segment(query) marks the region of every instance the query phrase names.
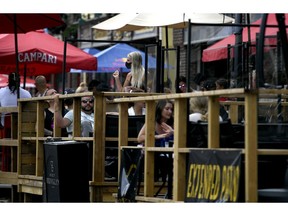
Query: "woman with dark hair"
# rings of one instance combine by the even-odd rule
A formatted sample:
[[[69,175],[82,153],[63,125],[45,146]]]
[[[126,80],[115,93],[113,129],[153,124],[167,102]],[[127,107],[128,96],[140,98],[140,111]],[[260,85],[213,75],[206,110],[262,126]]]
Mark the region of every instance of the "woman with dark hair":
[[[155,117],[155,146],[158,147],[169,147],[166,145],[169,145],[169,141],[174,139],[174,131],[173,126],[174,122],[173,115],[173,104],[171,101],[167,100],[159,100],[156,106]],[[167,154],[161,153],[155,153],[155,178],[156,182],[161,176],[163,183],[164,181],[165,183],[168,172],[170,161]],[[145,124],[144,124],[138,135],[137,142],[145,144]]]
[[[19,94],[20,92],[19,98],[31,98],[31,94],[26,90],[20,87],[20,79],[19,75],[15,73],[10,73],[8,79],[8,85],[5,87],[0,89],[0,107],[17,107],[18,103],[17,98],[18,98],[17,91],[17,87],[19,87]],[[11,136],[11,114],[9,113],[0,113],[0,138],[10,138]],[[11,153],[11,148],[9,147],[2,146],[2,167],[0,167],[1,171],[10,171],[11,169],[11,159],[10,161]]]
[[[171,101],[167,100],[159,100],[156,106],[155,117],[156,124],[155,122],[155,146],[160,147],[160,146],[164,147],[166,142],[170,140],[173,140],[173,136],[174,132],[173,125],[174,121],[173,116],[173,104]],[[140,143],[144,143],[145,141],[145,124],[144,124],[138,135],[137,141]]]
[[[8,83],[7,87],[1,88],[0,91],[0,107],[16,107],[17,105],[17,88],[19,85],[19,94],[20,92],[19,98],[31,98],[31,96],[30,92],[20,87],[20,79],[19,75],[15,73],[10,73],[8,79]],[[3,127],[4,125],[4,115],[2,112],[2,117],[1,121]]]

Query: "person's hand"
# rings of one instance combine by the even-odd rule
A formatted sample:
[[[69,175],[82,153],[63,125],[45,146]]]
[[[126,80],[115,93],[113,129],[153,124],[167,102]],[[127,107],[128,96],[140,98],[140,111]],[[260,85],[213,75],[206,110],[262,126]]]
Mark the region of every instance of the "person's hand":
[[[132,89],[132,86],[128,86],[124,87],[124,92],[131,92],[132,91],[131,87]]]
[[[161,126],[162,129],[165,133],[165,137],[168,137],[174,134],[174,129],[170,126],[167,124],[163,122],[162,121]]]
[[[119,71],[117,69],[113,74],[114,79],[115,78],[119,78]]]

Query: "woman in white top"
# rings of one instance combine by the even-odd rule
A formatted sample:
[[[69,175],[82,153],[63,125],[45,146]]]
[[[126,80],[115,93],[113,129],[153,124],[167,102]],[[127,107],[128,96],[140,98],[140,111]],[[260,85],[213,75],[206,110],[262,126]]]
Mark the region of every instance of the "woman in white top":
[[[189,121],[192,122],[205,121],[209,120],[208,119],[208,98],[206,97],[194,97],[190,99],[190,110]],[[223,120],[221,116],[219,116],[219,121],[222,122]]]

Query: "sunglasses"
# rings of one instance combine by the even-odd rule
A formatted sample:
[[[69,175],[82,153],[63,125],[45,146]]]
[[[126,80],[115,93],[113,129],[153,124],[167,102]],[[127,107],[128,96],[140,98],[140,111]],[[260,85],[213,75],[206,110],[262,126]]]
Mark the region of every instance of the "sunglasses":
[[[91,104],[95,101],[93,100],[82,100],[81,102],[85,104],[89,102]]]

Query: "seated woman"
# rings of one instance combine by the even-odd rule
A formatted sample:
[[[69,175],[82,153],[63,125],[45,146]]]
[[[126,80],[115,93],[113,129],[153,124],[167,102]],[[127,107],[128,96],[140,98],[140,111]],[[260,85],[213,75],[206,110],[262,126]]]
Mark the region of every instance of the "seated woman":
[[[190,99],[190,110],[189,121],[192,122],[204,121],[208,121],[208,98],[206,97],[194,97]],[[219,120],[220,122],[224,120],[222,118],[219,114]]]
[[[169,141],[174,139],[174,131],[173,126],[174,122],[173,115],[173,104],[171,101],[167,100],[159,100],[156,106],[155,117],[156,122],[155,125],[155,146],[158,147],[165,147],[166,143],[169,143]],[[155,153],[155,179],[157,180],[159,176],[158,175],[159,171],[163,180],[161,181],[165,181],[167,176],[168,170],[167,164],[168,162],[168,158],[166,154],[160,153]],[[137,141],[144,144],[145,142],[145,124],[144,124],[138,135]]]
[[[173,136],[174,132],[173,125],[174,121],[173,120],[173,104],[171,101],[167,100],[159,100],[156,106],[155,118],[156,122],[155,127],[155,146],[158,147],[162,146],[163,147],[165,146],[163,141],[168,140],[173,140]],[[138,135],[137,141],[140,143],[144,143],[145,141],[145,124],[144,124]]]

